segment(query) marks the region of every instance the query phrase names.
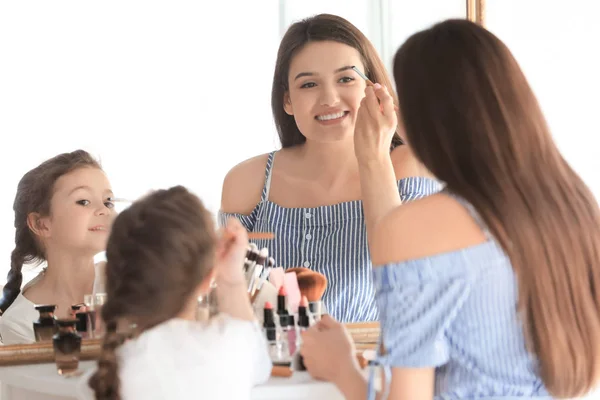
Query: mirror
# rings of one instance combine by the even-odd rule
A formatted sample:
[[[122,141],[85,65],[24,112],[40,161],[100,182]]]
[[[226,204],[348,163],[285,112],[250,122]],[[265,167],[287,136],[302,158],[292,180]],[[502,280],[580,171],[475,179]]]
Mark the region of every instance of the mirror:
[[[37,4],[34,14],[26,4],[0,4],[0,37],[11,37],[11,41],[0,41],[0,51],[9,62],[0,64],[0,109],[4,110],[0,119],[0,131],[12,138],[0,151],[8,195],[0,199],[0,259],[9,260],[14,244],[12,203],[18,182],[25,172],[44,160],[64,151],[82,147],[101,159],[117,196],[134,200],[151,189],[183,184],[196,192],[215,214],[219,209],[222,181],[229,169],[243,160],[279,147],[270,106],[271,83],[275,58],[282,34],[293,21],[321,12],[333,13],[349,19],[372,41],[389,69],[394,51],[409,34],[441,19],[467,17],[469,0],[433,0],[426,2],[411,0],[378,1],[362,0],[281,0],[277,2],[234,1],[176,4],[124,4],[117,14],[108,6],[98,4],[62,5]],[[5,261],[0,269],[0,285],[4,282],[10,263]],[[24,282],[38,274],[39,269],[30,271],[26,266]]]

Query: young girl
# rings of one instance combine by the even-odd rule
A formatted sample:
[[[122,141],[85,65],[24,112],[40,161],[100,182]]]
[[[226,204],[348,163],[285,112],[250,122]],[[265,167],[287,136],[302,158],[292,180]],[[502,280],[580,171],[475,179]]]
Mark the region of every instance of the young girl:
[[[223,186],[221,213],[221,224],[230,216],[236,216],[248,230],[274,232],[275,240],[257,241],[258,247],[266,247],[283,267],[306,267],[324,274],[328,280],[324,301],[327,311],[336,318],[344,322],[377,321],[378,315],[374,299],[368,243],[374,224],[391,209],[403,202],[429,195],[439,190],[440,186],[416,160],[400,138],[400,128],[395,124],[371,125],[358,110],[365,95],[366,82],[351,67],[356,67],[376,83],[380,83],[389,88],[391,84],[383,64],[373,46],[359,30],[346,20],[337,16],[322,14],[293,24],[282,39],[277,57],[272,90],[272,108],[283,150],[255,157],[236,166],[226,176]]]
[[[38,319],[39,313],[34,308],[36,304],[53,304],[57,306],[56,315],[60,317],[68,317],[72,305],[82,303],[85,294],[93,294],[96,273],[101,266],[94,266],[94,256],[104,250],[115,213],[113,207],[111,186],[99,163],[87,152],[79,150],[69,153],[61,154],[44,162],[24,175],[18,185],[14,206],[15,218],[15,247],[11,256],[11,267],[0,303],[0,334],[3,344],[13,344],[34,342],[33,322]],[[47,261],[47,267],[21,290],[23,263],[39,263]]]
[[[166,190],[160,190],[135,203],[117,217],[107,248],[106,283],[108,299],[102,310],[102,317],[108,328],[97,370],[88,382],[98,399],[249,399],[252,385],[268,380],[271,368],[266,341],[255,319],[246,288],[243,265],[248,243],[246,231],[237,221],[232,221],[220,238],[216,238],[212,219],[198,198],[181,186]],[[205,322],[194,321],[199,297],[207,294],[214,279],[217,283],[218,302],[221,315]]]
[[[600,372],[600,209],[589,189],[565,161],[553,141],[537,101],[515,59],[500,40],[480,26],[464,20],[450,20],[411,36],[395,55],[394,74],[408,141],[425,166],[448,185],[444,192],[393,210],[376,228],[373,243],[374,276],[382,328],[379,361],[391,375],[390,399],[461,399],[570,398],[584,394],[598,383]],[[367,384],[354,362],[350,343],[341,325],[327,318],[304,336],[303,354],[306,366],[313,375],[335,382],[348,399],[367,399]],[[378,119],[394,113],[392,107],[385,107],[383,113],[373,114]],[[370,98],[371,106],[378,104],[376,98]]]

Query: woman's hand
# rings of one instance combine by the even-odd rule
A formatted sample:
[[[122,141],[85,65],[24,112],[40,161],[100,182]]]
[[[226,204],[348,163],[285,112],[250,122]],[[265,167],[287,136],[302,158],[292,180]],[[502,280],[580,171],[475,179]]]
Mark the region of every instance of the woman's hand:
[[[216,268],[217,284],[230,285],[235,285],[245,283],[245,278],[243,272],[243,266],[248,246],[248,235],[246,230],[237,219],[232,217],[229,220],[226,227],[222,229],[216,251]]]
[[[322,319],[302,334],[302,340],[301,353],[304,358],[304,363],[308,371],[314,378],[332,382],[339,387],[343,386],[346,378],[353,375],[360,370],[355,354],[355,348],[351,338],[343,325],[326,314]]]
[[[397,127],[398,121],[393,102],[393,98],[385,87],[379,84],[365,87],[365,96],[362,100],[357,115],[354,137],[355,153],[359,163],[368,163],[374,161],[379,161],[386,158],[389,159],[391,142]]]

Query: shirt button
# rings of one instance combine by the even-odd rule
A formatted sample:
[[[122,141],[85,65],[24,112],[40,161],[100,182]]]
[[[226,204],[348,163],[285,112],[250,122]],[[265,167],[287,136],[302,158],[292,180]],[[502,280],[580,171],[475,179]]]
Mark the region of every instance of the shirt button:
[[[304,267],[309,267],[310,266],[310,262],[308,261],[306,261],[303,263]]]
[[[308,240],[310,240],[312,237],[312,235],[310,234],[306,234],[305,238]]]
[[[305,218],[307,218],[307,219],[312,217],[312,215],[311,214],[307,212],[306,214],[305,212]]]

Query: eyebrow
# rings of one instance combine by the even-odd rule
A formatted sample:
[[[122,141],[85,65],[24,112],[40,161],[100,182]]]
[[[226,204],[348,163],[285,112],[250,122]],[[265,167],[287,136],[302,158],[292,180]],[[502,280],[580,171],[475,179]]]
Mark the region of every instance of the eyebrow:
[[[82,185],[73,189],[69,194],[70,195],[77,191],[82,189],[85,190],[92,191],[92,189],[90,186]],[[108,189],[106,189],[105,191],[104,189],[104,194],[108,194],[113,195],[113,194],[112,190]]]
[[[293,79],[296,80],[302,77],[309,76],[311,76],[318,75],[312,72],[301,72]],[[337,73],[342,72],[347,70],[351,70],[353,66],[345,66],[335,70],[334,73]]]

